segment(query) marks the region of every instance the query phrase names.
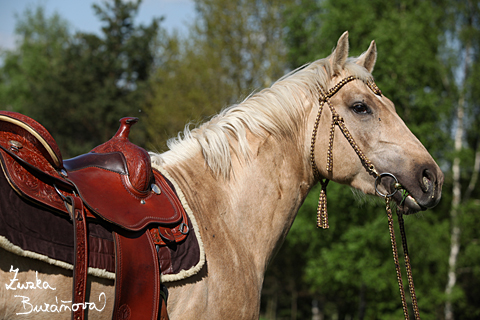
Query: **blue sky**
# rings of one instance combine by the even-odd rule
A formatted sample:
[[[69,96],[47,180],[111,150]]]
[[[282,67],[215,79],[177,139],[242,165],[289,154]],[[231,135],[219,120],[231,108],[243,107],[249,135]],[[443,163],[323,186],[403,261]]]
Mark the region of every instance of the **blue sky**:
[[[73,31],[81,30],[79,31],[99,33],[101,26],[98,20],[94,15],[92,8],[92,3],[101,3],[104,1],[98,0],[0,0],[0,49],[13,49],[15,45],[14,28],[15,30],[15,14],[19,15],[24,12],[26,8],[41,5],[45,8],[46,12],[49,16],[55,12],[59,13],[61,17],[70,23]],[[147,24],[155,17],[163,16],[165,18],[161,25],[169,31],[177,30],[181,32],[186,32],[188,24],[192,21],[195,16],[195,8],[193,0],[143,0],[135,22]]]

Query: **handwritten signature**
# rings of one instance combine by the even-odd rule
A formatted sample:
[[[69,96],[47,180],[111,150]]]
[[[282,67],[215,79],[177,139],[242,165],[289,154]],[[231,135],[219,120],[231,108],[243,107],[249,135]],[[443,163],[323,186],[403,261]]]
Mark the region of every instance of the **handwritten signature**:
[[[21,298],[22,312],[16,313],[16,315],[22,315],[29,314],[33,312],[39,313],[40,312],[52,312],[75,311],[81,309],[79,308],[92,310],[103,311],[106,305],[106,296],[104,292],[99,294],[98,301],[99,306],[103,301],[103,306],[97,309],[97,305],[93,302],[77,303],[72,304],[72,300],[68,301],[59,300],[57,296],[55,296],[55,304],[44,303],[39,305],[33,305],[30,301],[30,297],[23,295],[14,295],[15,298]],[[35,272],[35,281],[26,281],[22,284],[17,277],[18,276],[19,268],[14,269],[13,265],[12,265],[9,272],[13,272],[14,274],[13,278],[8,280],[11,282],[9,284],[5,284],[6,290],[15,290],[13,291],[22,290],[50,290],[54,291],[57,290],[46,281],[42,281],[38,276],[38,271]]]
[[[13,269],[13,265],[12,265],[9,272],[14,272],[15,274],[13,278],[14,279],[10,279],[10,284],[5,284],[7,290],[12,290],[39,289],[45,289],[56,290],[56,288],[52,288],[46,281],[41,281],[38,277],[38,273],[36,270],[35,275],[35,282],[26,281],[25,283],[21,284],[17,278],[17,277],[19,270],[19,268]],[[16,282],[16,287],[15,285]]]
[[[15,313],[18,315],[22,315],[29,314],[33,312],[39,313],[40,312],[48,312],[57,313],[65,311],[76,311],[81,308],[84,310],[88,308],[90,310],[96,310],[100,312],[103,311],[106,305],[106,296],[103,292],[99,294],[99,303],[101,303],[103,298],[103,305],[101,308],[97,308],[96,304],[94,302],[76,303],[71,305],[72,301],[66,301],[60,300],[60,304],[58,303],[58,299],[59,298],[55,297],[56,303],[52,304],[45,303],[42,305],[33,305],[29,302],[30,298],[25,296],[15,295],[15,297],[21,298],[22,307],[24,312]]]

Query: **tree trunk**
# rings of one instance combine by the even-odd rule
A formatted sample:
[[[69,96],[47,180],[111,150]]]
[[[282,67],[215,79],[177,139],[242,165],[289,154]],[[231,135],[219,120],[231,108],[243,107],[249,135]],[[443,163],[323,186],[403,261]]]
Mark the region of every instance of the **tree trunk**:
[[[464,201],[468,201],[470,197],[472,192],[474,191],[476,184],[477,183],[480,170],[480,140],[479,140],[476,147],[475,158],[473,170],[471,177],[470,182],[465,193],[464,200]]]
[[[298,293],[294,284],[292,287],[291,304],[291,320],[295,320],[297,319],[298,305]]]
[[[267,303],[266,318],[270,320],[275,320],[276,318],[276,313],[278,302],[278,294],[276,289],[271,296],[269,298]]]
[[[319,302],[318,300],[314,298],[312,301],[312,320],[323,320],[323,313],[320,311]]]
[[[456,267],[458,255],[460,248],[460,236],[461,232],[458,220],[459,210],[461,202],[460,160],[460,152],[462,149],[462,142],[464,134],[465,94],[464,87],[464,84],[460,93],[457,110],[457,125],[454,142],[455,144],[455,156],[452,167],[453,177],[453,195],[450,213],[451,219],[451,242],[449,259],[448,278],[447,284],[445,290],[446,295],[445,312],[445,320],[454,320],[454,315],[452,299],[452,291],[456,283]],[[467,44],[465,51],[464,77],[466,78],[468,73],[468,68],[470,64],[470,46]]]
[[[363,283],[360,289],[359,299],[358,318],[359,320],[363,320],[365,315],[366,305],[366,285],[364,284]]]

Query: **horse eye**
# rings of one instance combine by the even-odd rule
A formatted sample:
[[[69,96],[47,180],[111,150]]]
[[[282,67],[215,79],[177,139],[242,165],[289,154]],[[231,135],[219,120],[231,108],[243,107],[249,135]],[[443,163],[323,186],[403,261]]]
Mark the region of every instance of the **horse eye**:
[[[352,107],[352,109],[355,113],[360,114],[367,114],[371,113],[371,111],[369,107],[364,103],[355,103]]]

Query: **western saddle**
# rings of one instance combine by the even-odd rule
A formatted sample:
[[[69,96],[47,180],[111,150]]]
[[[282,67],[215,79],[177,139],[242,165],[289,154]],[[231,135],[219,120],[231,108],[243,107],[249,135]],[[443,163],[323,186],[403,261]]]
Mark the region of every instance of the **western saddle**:
[[[84,320],[88,255],[88,221],[99,221],[112,230],[115,246],[115,298],[113,319],[159,319],[168,319],[166,308],[166,294],[162,289],[160,278],[160,268],[157,254],[159,247],[183,241],[189,233],[186,214],[175,193],[161,174],[152,168],[149,153],[130,142],[128,138],[131,126],[137,122],[138,118],[124,118],[120,120],[120,128],[111,140],[95,148],[90,152],[68,160],[63,160],[58,146],[46,129],[33,119],[15,112],[0,111],[0,158],[3,171],[11,186],[24,198],[58,213],[67,214],[72,222],[75,247],[75,257],[73,274],[72,319]],[[78,305],[74,312],[73,304]]]

